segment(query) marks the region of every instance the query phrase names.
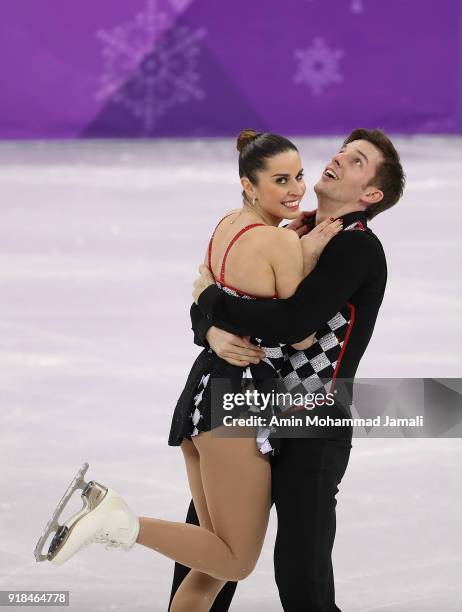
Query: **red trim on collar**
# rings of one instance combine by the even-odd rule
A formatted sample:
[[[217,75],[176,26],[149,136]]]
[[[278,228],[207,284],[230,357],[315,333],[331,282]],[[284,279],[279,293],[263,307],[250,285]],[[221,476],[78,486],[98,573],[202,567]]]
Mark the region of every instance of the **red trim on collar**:
[[[366,231],[366,227],[363,223],[362,221],[358,221],[354,222],[343,230],[345,231],[351,231],[353,230]]]

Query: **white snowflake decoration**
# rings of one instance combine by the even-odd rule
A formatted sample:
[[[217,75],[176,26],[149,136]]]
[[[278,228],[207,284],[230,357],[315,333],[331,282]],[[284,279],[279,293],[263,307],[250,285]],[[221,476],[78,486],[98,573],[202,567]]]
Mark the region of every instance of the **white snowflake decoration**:
[[[156,10],[156,0],[147,0],[145,12],[137,14],[133,20],[110,31],[98,30],[97,35],[103,44],[104,70],[101,80],[101,86],[96,95],[97,99],[109,99],[127,108],[142,121],[144,132],[148,134],[161,116],[172,107],[185,103],[192,99],[201,100],[206,97],[198,85],[197,58],[200,51],[200,43],[206,32],[202,29],[193,31],[185,25],[179,25],[167,30],[167,15]]]
[[[343,79],[339,71],[339,62],[345,53],[340,49],[332,49],[326,46],[323,38],[317,37],[314,41],[313,45],[303,50],[299,49],[295,51],[295,57],[298,62],[298,69],[293,78],[294,82],[300,84],[304,84],[310,87],[314,95],[319,96],[326,87],[336,83],[340,83]]]

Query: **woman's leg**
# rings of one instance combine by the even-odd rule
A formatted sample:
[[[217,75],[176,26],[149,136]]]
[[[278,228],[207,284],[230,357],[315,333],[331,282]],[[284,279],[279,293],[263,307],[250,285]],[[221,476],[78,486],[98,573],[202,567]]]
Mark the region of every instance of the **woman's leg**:
[[[220,580],[240,580],[249,575],[253,569],[259,556],[267,528],[270,506],[270,490],[271,474],[269,460],[258,451],[254,437],[236,438],[218,438],[211,432],[205,432],[192,439],[200,454],[200,466],[203,488],[214,533],[202,527],[144,517],[140,517],[140,530],[137,542],[153,549],[183,564]]]
[[[221,589],[226,582],[215,578],[207,574],[191,569],[183,580],[171,602],[169,612],[208,612]],[[184,439],[181,445],[185,461],[189,484],[200,525],[209,531],[213,531],[202,484],[200,469],[200,456],[192,441]]]
[[[227,581],[221,589],[216,597],[209,612],[228,612],[231,606],[233,598],[235,594],[238,583],[233,581]],[[175,562],[170,596],[168,608],[168,612],[171,612],[170,608],[172,601],[181,585],[190,572],[195,571]],[[185,522],[190,524],[199,525],[199,520],[195,508],[193,499],[191,500],[188,509]]]

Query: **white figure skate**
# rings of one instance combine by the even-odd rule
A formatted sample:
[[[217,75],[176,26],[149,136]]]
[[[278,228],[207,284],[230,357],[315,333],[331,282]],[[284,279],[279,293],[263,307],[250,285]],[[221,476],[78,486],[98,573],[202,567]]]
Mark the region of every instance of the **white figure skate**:
[[[85,482],[83,477],[90,466],[85,462],[69,486],[53,514],[35,548],[35,557],[37,562],[47,560],[56,565],[62,565],[83,547],[95,543],[103,543],[107,549],[111,548],[129,551],[134,545],[138,536],[139,528],[139,521],[119,494],[113,490],[93,481]],[[76,489],[82,489],[81,496],[84,504],[82,509],[65,521],[63,525],[58,525],[58,519]],[[48,537],[52,532],[56,532],[49,547],[48,554],[43,554],[42,549]]]

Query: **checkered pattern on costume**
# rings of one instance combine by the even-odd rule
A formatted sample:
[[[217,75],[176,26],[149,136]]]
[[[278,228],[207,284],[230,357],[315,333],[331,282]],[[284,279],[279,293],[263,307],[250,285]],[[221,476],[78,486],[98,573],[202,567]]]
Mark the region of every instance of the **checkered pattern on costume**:
[[[190,435],[193,436],[199,435],[200,431],[198,427],[200,421],[203,417],[200,409],[200,405],[204,391],[206,387],[210,377],[210,373],[202,376],[197,388],[197,392],[194,398],[194,403],[195,407],[193,412],[190,414],[192,421],[193,429]]]
[[[285,354],[285,360],[280,372],[281,377],[287,390],[293,394],[300,393],[304,395],[325,389],[328,393],[329,391],[349,328],[352,323],[352,306],[347,305],[316,332],[314,342],[310,347],[302,351],[286,345]]]

